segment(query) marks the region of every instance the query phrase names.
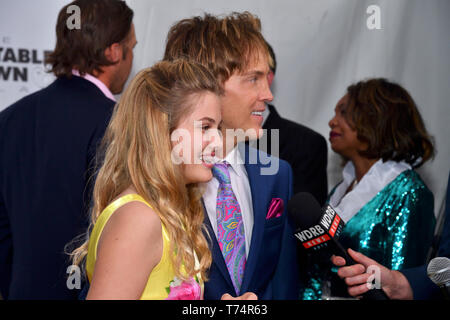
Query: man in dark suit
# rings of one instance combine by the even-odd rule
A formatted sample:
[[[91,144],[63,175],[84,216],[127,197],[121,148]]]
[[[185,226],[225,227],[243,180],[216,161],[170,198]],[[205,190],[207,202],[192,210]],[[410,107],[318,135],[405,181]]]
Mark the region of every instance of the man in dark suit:
[[[378,266],[381,274],[381,284],[382,288],[391,299],[402,300],[408,300],[413,299],[417,300],[442,299],[443,297],[438,286],[431,281],[427,274],[427,265],[417,267],[398,271],[388,269],[375,261],[359,253],[351,251],[350,253],[353,259],[360,264],[347,267],[343,267],[339,269],[338,274],[341,278],[346,278],[346,281],[349,286],[349,293],[354,296],[358,296],[367,291],[366,280],[370,275],[365,273],[366,268],[371,265]],[[445,257],[450,258],[450,173],[448,179],[444,218],[444,222],[440,238],[437,254],[438,257]],[[345,260],[341,257],[333,257],[332,260],[336,266],[342,266]]]
[[[51,85],[20,100],[0,113],[0,290],[4,299],[76,299],[78,294],[77,290],[70,290],[67,285],[67,268],[70,264],[68,257],[64,252],[65,245],[79,235],[85,232],[89,221],[87,213],[93,184],[93,167],[96,150],[108,124],[115,103],[113,95],[121,92],[130,73],[133,57],[133,48],[136,42],[132,21],[134,12],[121,0],[78,0],[64,7],[59,14],[56,28],[57,40],[55,49],[47,60],[57,78]],[[71,5],[79,6],[81,16],[81,29],[68,29],[66,22],[69,16],[66,9]]]
[[[287,161],[292,167],[294,179],[294,194],[300,192],[310,192],[322,206],[325,202],[328,193],[327,176],[327,144],[325,138],[318,133],[307,127],[281,117],[273,105],[269,104],[268,109],[264,115],[266,117],[262,128],[267,130],[267,150],[263,150],[270,153],[273,147],[271,139],[271,129],[279,129],[279,158]],[[272,47],[268,44],[270,57],[269,64],[271,71],[268,78],[269,85],[271,85],[275,75],[277,66],[276,57]]]
[[[254,292],[261,299],[296,299],[298,295],[298,282],[296,245],[286,208],[292,193],[292,171],[288,163],[247,146],[243,142],[247,139],[257,139],[261,136],[262,116],[266,101],[272,101],[272,96],[267,79],[269,73],[267,47],[260,31],[260,20],[249,13],[236,13],[220,18],[207,14],[203,17],[196,17],[179,21],[169,31],[164,59],[168,61],[183,57],[207,66],[223,85],[224,93],[221,99],[223,146],[222,160],[213,169],[214,178],[206,184],[203,199],[205,210],[205,223],[209,231],[213,261],[205,287],[204,299],[219,299],[226,293],[237,297],[247,292]],[[232,221],[228,225],[224,221]]]

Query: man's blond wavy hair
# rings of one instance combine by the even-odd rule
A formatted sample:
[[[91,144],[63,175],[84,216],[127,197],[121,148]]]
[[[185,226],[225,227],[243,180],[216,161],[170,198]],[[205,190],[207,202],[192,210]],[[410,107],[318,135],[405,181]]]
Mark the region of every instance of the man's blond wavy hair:
[[[171,61],[182,58],[199,63],[208,68],[218,80],[222,86],[235,72],[240,73],[245,72],[251,63],[257,62],[260,55],[264,58],[270,59],[267,44],[261,32],[261,23],[258,17],[249,12],[244,12],[236,12],[223,16],[216,16],[206,13],[203,17],[199,16],[180,20],[171,27],[167,36],[164,60]]]

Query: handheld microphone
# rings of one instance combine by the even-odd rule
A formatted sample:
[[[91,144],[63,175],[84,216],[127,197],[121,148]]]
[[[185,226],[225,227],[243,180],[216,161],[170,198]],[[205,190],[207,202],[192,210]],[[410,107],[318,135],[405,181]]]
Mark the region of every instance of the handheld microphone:
[[[338,239],[345,225],[345,223],[331,206],[327,205],[322,209],[317,201],[311,194],[304,192],[300,192],[292,197],[288,204],[288,211],[295,227],[295,231],[294,235],[301,243],[305,249],[312,251],[322,251],[329,247],[335,254],[345,258],[347,265],[352,265],[357,264],[348,254],[346,249],[342,246]],[[363,294],[363,299],[372,300],[390,300],[382,289],[372,289]]]
[[[437,257],[432,259],[428,265],[427,269],[427,273],[432,282],[439,286],[446,300],[450,300],[450,259],[443,257]]]

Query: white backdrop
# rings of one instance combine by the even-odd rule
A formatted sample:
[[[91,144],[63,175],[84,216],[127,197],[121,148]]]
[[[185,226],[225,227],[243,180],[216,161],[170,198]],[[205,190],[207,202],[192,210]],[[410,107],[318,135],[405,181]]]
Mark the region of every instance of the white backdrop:
[[[197,0],[193,1],[171,0],[128,0],[127,2],[135,12],[135,24],[138,44],[135,50],[135,59],[132,75],[162,58],[167,33],[171,25],[180,19],[205,13],[224,14],[234,11],[248,10],[261,18],[264,35],[274,48],[277,57],[278,67],[273,89],[275,98],[274,104],[283,116],[308,126],[328,138],[328,121],[332,116],[335,105],[349,84],[368,77],[385,77],[402,85],[410,92],[418,105],[428,129],[435,139],[437,155],[434,161],[428,163],[418,171],[434,194],[437,213],[443,199],[449,171],[450,147],[448,140],[450,136],[450,43],[449,39],[450,27],[450,0],[370,0],[227,0]],[[69,1],[55,0],[1,0],[0,8],[0,111],[21,97],[48,84],[53,78],[44,73],[41,61],[45,50],[52,50],[55,42],[55,24],[58,10]],[[328,181],[331,189],[341,178],[340,158],[329,149]],[[377,5],[380,9],[381,29],[370,30],[367,25],[373,14],[365,12],[370,5]]]

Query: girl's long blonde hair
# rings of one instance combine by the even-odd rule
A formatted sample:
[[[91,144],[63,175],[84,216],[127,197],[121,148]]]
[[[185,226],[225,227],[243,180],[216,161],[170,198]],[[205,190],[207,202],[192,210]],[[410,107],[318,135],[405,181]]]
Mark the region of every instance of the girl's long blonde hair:
[[[170,237],[170,250],[176,254],[171,255],[176,276],[185,280],[200,272],[203,279],[207,279],[206,272],[212,260],[207,241],[202,232],[204,217],[201,195],[196,184],[186,185],[184,181],[181,166],[173,164],[171,160],[172,145],[170,135],[180,121],[191,109],[195,96],[208,91],[219,95],[223,93],[216,80],[205,67],[182,60],[171,62],[160,62],[138,73],[125,91],[116,107],[104,137],[101,150],[98,154],[102,157],[102,164],[97,176],[94,189],[90,231],[103,210],[124,190],[131,186],[146,200],[159,215]],[[70,254],[75,265],[83,264],[87,253],[89,238]],[[195,268],[194,252],[198,255],[199,267]],[[181,271],[182,265],[186,274]]]

